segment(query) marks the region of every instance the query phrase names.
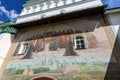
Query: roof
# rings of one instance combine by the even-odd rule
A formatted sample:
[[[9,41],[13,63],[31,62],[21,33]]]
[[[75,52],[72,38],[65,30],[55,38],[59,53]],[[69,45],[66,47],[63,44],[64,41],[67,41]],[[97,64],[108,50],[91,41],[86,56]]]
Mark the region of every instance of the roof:
[[[20,16],[17,17],[17,21],[16,24],[24,23],[26,22],[30,22],[36,20],[42,19],[43,17],[45,18],[54,16],[58,16],[62,14],[67,14],[77,12],[77,11],[88,10],[92,8],[101,7],[99,6],[104,6],[101,2],[100,0],[76,0],[76,2],[72,2],[70,0],[70,2],[68,1],[67,3],[59,2],[59,5],[58,6],[54,6],[57,5],[52,1],[56,1],[55,0],[49,0],[50,1],[51,1],[51,7],[47,7],[46,1],[47,2],[48,0],[47,0],[44,2],[44,8],[43,6],[42,10],[40,6],[37,6],[41,3],[39,2],[38,1],[41,1],[39,0],[37,1],[31,2],[30,1],[31,6],[27,7],[24,7],[23,11],[20,15]],[[34,0],[29,0],[32,1]],[[33,4],[36,3],[35,5]],[[32,8],[35,7],[37,8]],[[65,0],[61,0],[63,1]]]
[[[8,27],[9,26],[14,25],[14,22],[10,21],[8,21],[8,22],[0,24],[0,28],[4,27]]]
[[[44,18],[41,19],[28,22],[21,23],[17,24],[14,25],[15,28],[26,28],[35,26],[39,25],[43,25],[44,24],[57,22],[71,19],[78,18],[83,16],[96,15],[100,14],[104,14],[104,10],[105,6],[100,6],[98,7],[90,8],[86,9],[73,12],[64,14],[64,13],[60,15],[53,16]]]
[[[115,8],[107,9],[105,12],[105,14],[116,13],[120,12],[120,7]]]

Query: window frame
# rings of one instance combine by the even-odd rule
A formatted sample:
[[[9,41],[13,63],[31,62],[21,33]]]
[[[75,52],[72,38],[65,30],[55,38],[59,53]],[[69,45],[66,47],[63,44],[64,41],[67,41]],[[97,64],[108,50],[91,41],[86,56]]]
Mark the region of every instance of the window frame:
[[[29,45],[29,43],[23,43],[20,48],[17,54],[19,55],[23,55],[27,53]]]
[[[83,37],[81,36],[76,36],[75,39],[75,48],[76,50],[85,49],[85,41]]]

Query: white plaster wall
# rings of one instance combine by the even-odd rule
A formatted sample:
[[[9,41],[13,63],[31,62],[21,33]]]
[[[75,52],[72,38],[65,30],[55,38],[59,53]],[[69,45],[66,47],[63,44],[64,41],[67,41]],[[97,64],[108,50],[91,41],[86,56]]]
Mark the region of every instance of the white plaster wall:
[[[1,35],[0,33],[0,38],[1,36],[0,41],[0,68],[6,56],[11,45],[11,40],[12,40],[14,36],[10,34],[6,33],[2,33]]]
[[[111,27],[114,33],[115,37],[115,39],[116,37],[120,45],[120,25],[112,25]]]
[[[115,37],[117,37],[118,33],[118,31],[120,27],[119,25],[112,25],[109,27],[111,27],[114,33]],[[120,33],[119,32],[119,34],[120,34]]]
[[[0,58],[0,67],[1,67],[4,60],[5,59]]]
[[[110,20],[108,21],[113,25],[118,25],[119,24],[120,26],[120,12],[116,13],[112,13],[108,14]]]

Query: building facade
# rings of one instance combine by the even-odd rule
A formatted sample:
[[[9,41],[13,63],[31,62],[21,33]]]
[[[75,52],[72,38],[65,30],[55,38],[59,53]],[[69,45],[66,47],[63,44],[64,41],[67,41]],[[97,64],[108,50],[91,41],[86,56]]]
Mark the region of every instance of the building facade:
[[[112,55],[115,41],[115,35],[112,28],[111,27],[107,25],[106,20],[104,16],[104,11],[105,7],[104,6],[101,2],[100,0],[46,0],[39,0],[35,1],[31,0],[28,0],[23,6],[25,7],[24,8],[17,20],[16,24],[12,26],[17,29],[18,29],[18,33],[15,36],[10,49],[9,50],[7,54],[11,54],[10,55],[7,59],[2,66],[2,70],[1,74],[3,74],[1,79],[4,80],[82,80],[104,80],[106,75],[107,69],[110,63],[116,64],[118,62],[115,55]]]

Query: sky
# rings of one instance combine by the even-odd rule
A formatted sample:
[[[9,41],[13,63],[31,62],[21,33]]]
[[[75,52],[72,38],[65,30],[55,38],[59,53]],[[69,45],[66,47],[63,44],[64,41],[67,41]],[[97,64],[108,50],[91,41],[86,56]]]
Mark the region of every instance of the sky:
[[[0,0],[0,23],[4,23],[5,22],[10,21],[10,20],[15,22],[17,17],[17,15],[18,17],[23,7],[21,6],[27,1],[25,0]],[[103,0],[101,1],[105,4],[109,4],[108,5],[107,9],[116,8],[116,7],[120,7],[120,0]]]
[[[11,20],[12,21],[16,21],[16,17],[19,15],[23,7],[22,8],[22,4],[24,4],[26,0],[0,0],[0,23],[6,22]]]

